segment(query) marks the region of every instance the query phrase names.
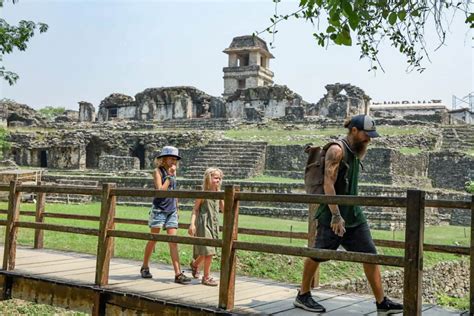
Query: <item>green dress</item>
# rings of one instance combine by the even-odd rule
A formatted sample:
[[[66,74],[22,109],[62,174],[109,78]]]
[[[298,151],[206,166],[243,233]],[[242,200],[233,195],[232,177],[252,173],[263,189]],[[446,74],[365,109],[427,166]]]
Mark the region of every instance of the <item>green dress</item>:
[[[200,206],[199,213],[196,219],[196,236],[201,237],[217,239],[219,238],[219,222],[218,218],[219,208],[219,200],[203,200]],[[216,247],[194,245],[194,256],[205,255],[216,255]]]

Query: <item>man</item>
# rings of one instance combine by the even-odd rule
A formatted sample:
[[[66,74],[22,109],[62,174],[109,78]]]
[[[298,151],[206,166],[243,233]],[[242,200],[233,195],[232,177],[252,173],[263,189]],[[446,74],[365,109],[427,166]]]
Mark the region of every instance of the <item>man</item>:
[[[360,160],[364,158],[371,138],[378,137],[374,122],[368,115],[358,115],[346,120],[343,127],[348,128],[348,133],[339,146],[335,143],[327,149],[325,159],[324,182],[324,195],[358,195],[358,177]],[[365,216],[359,206],[320,205],[316,214],[318,221],[317,233],[315,245],[315,249],[330,249],[335,250],[341,245],[348,251],[377,254]],[[375,297],[378,313],[386,315],[403,312],[403,306],[386,298],[382,287],[380,270],[379,265],[363,263],[365,274],[369,282]],[[294,303],[296,307],[315,312],[326,312],[325,308],[312,299],[310,288],[312,279],[316,270],[319,266],[320,261],[312,258],[307,258],[304,265],[301,287]]]

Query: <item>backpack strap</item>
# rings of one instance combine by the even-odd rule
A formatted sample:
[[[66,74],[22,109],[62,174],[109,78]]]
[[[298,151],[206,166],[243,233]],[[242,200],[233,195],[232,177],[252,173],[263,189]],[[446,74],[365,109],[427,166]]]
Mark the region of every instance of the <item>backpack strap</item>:
[[[348,151],[355,157],[356,155],[350,147],[347,141],[347,139],[343,138],[339,141],[344,145],[344,148]],[[364,171],[364,165],[363,165],[361,160],[359,158],[359,164],[362,170]],[[343,159],[347,164],[348,166],[349,162],[344,158],[348,155],[345,155]]]

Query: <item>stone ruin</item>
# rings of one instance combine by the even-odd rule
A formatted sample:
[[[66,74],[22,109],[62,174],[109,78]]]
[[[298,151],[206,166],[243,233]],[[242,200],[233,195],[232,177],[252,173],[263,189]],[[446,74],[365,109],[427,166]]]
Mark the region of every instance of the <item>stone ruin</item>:
[[[47,120],[44,118],[36,111],[27,105],[18,103],[14,101],[8,100],[0,101],[0,116],[2,120],[7,127],[47,127]]]
[[[370,102],[371,98],[365,94],[363,90],[350,84],[343,84],[337,83],[324,86],[328,92],[315,104],[311,105],[307,112],[310,115],[318,115],[336,119],[344,119],[351,116],[361,114],[368,114],[369,112]]]
[[[273,73],[269,68],[269,59],[273,58],[263,41],[257,38],[242,37],[235,39],[225,51],[229,56],[229,66],[224,68],[224,96],[212,96],[196,88],[187,86],[148,88],[133,97],[118,93],[113,93],[101,101],[96,114],[94,105],[85,101],[79,102],[79,111],[67,111],[52,122],[46,120],[34,110],[27,106],[8,101],[0,102],[0,115],[9,126],[49,127],[49,130],[30,131],[26,129],[10,133],[8,139],[12,147],[4,150],[4,156],[21,166],[37,167],[64,173],[81,171],[81,177],[68,176],[67,182],[61,175],[45,177],[49,181],[74,185],[111,181],[107,176],[102,178],[91,175],[97,169],[110,175],[136,175],[137,179],[124,177],[121,185],[141,187],[152,184],[148,173],[153,167],[153,159],[163,145],[174,145],[180,149],[184,162],[180,168],[180,176],[185,178],[184,188],[194,189],[206,167],[212,165],[225,169],[226,181],[236,181],[263,174],[301,179],[306,159],[302,145],[277,146],[261,142],[222,140],[222,130],[250,125],[265,129],[267,124],[280,124],[282,129],[319,129],[327,127],[340,127],[344,118],[352,115],[371,112],[378,124],[405,126],[414,124],[428,132],[414,138],[405,136],[376,139],[365,160],[366,171],[361,174],[361,181],[371,184],[362,193],[395,196],[403,195],[407,187],[435,190],[444,189],[454,192],[462,197],[463,183],[474,178],[474,158],[464,153],[474,148],[474,133],[469,126],[436,127],[445,117],[431,111],[437,107],[391,111],[386,109],[394,104],[371,106],[370,99],[363,90],[350,84],[335,83],[326,86],[327,93],[316,103],[309,103],[285,85],[273,85]],[[387,213],[373,207],[369,211],[371,220],[377,227],[386,229],[401,228],[403,210]],[[438,209],[430,211],[430,223],[468,223],[465,212],[455,212],[455,216],[447,215]],[[302,192],[301,184],[260,185],[244,183],[248,190],[273,190],[277,192]],[[268,214],[302,218],[307,210],[289,205],[281,205]],[[243,205],[243,212],[261,214],[268,212],[257,205]],[[394,148],[417,147],[423,152],[416,155],[404,155]],[[330,140],[329,136],[319,141]]]

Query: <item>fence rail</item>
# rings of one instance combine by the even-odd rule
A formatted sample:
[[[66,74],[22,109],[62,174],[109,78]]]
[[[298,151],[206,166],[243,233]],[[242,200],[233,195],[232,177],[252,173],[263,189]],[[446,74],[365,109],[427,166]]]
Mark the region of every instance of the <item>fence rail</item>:
[[[15,270],[16,244],[18,228],[35,229],[34,248],[43,248],[43,231],[52,231],[97,236],[98,240],[95,283],[98,288],[108,284],[110,262],[113,252],[115,238],[125,238],[217,247],[221,248],[219,300],[218,307],[228,310],[233,309],[234,304],[237,251],[241,250],[280,254],[303,257],[312,257],[324,260],[334,260],[395,266],[404,268],[404,286],[403,290],[405,315],[421,315],[423,251],[428,251],[467,255],[471,257],[470,276],[470,313],[474,313],[474,228],[474,216],[471,216],[471,247],[426,244],[423,242],[424,228],[424,213],[426,207],[435,207],[469,209],[474,213],[474,195],[471,201],[464,201],[425,199],[425,192],[416,190],[407,190],[407,197],[328,196],[322,195],[261,193],[240,192],[238,186],[226,186],[224,192],[190,191],[159,191],[148,189],[126,188],[116,188],[115,184],[107,183],[100,188],[83,186],[79,187],[40,185],[22,185],[13,181],[8,185],[0,185],[0,191],[9,191],[8,210],[0,210],[0,214],[7,214],[7,220],[0,220],[0,225],[5,226],[5,241],[3,263],[3,270]],[[305,247],[286,246],[274,244],[237,241],[238,234],[242,234],[311,240],[315,235],[314,226],[309,225],[308,232],[293,232],[244,228],[238,227],[239,201],[303,203],[312,207],[316,204],[332,204],[391,207],[406,208],[406,222],[405,241],[373,240],[377,246],[405,249],[404,256],[390,256],[316,249]],[[116,198],[124,196],[223,199],[225,207],[222,229],[222,239],[212,239],[197,237],[174,236],[119,230],[115,228],[115,223],[143,225],[148,221],[116,217]],[[101,207],[99,216],[45,212],[45,194],[77,194],[101,196]],[[69,226],[45,223],[45,218],[56,218],[73,219],[99,222],[99,229]],[[37,193],[36,211],[20,211],[21,195],[25,192]],[[20,221],[20,216],[35,216],[35,222]],[[180,224],[178,228],[188,228],[187,224]]]

